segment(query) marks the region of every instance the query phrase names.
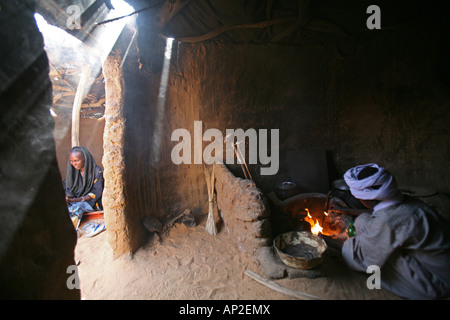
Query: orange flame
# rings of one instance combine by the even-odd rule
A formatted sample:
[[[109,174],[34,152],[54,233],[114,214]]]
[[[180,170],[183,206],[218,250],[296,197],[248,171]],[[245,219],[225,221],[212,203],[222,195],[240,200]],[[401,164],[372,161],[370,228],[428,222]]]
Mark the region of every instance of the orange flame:
[[[311,216],[309,212],[309,209],[305,208],[306,213],[307,211],[307,216],[303,219],[306,221],[311,225],[311,233],[317,235],[320,233],[322,233],[323,229],[320,225],[318,220],[316,219],[315,223],[314,220]]]

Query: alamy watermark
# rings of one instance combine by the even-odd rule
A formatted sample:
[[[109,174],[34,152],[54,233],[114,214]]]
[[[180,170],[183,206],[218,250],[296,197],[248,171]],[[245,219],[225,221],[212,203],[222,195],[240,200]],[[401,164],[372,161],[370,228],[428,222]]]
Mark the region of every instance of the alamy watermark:
[[[66,283],[67,288],[71,290],[76,289],[80,289],[80,282],[78,274],[78,267],[75,265],[69,265],[66,270],[66,273],[71,275],[67,278]]]
[[[66,21],[66,27],[70,30],[77,29],[81,29],[81,8],[77,5],[71,5],[67,7],[66,11],[68,15],[68,17]]]
[[[248,141],[248,156],[250,164],[260,164],[269,166],[260,168],[260,175],[275,175],[279,169],[279,129],[270,129],[270,156],[268,145],[268,129],[262,129],[257,130],[250,128],[245,131],[242,129],[226,129],[225,138],[219,129],[212,128],[208,129],[203,133],[203,125],[202,121],[194,121],[194,125],[193,138],[187,129],[181,128],[173,131],[171,137],[171,141],[179,141],[172,149],[171,154],[171,161],[176,165],[185,164],[212,164],[215,162],[222,162],[228,164],[234,164],[236,155],[238,165],[246,163],[246,141]],[[210,141],[210,143],[203,149],[203,141]]]
[[[368,29],[372,30],[373,29],[381,29],[381,10],[379,6],[375,5],[371,5],[367,8],[366,12],[367,14],[371,14],[366,21],[366,25]]]
[[[381,271],[379,266],[375,265],[371,265],[367,267],[366,273],[371,274],[368,278],[366,282],[366,285],[368,289],[380,289],[381,287]]]

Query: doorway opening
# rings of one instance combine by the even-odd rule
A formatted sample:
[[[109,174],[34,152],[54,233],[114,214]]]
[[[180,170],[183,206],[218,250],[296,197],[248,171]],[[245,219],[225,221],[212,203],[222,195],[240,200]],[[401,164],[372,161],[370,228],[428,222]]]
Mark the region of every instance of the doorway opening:
[[[108,102],[107,81],[113,75],[104,70],[109,58],[119,53],[123,62],[136,34],[132,17],[117,19],[131,13],[135,10],[123,0],[111,0],[113,8],[107,7],[103,1],[93,10],[94,3],[89,7],[80,9],[84,15],[91,11],[91,19],[85,19],[82,29],[71,32],[70,28],[61,28],[48,22],[41,14],[35,12],[35,19],[38,27],[44,39],[44,46],[49,62],[49,76],[52,82],[53,100],[49,111],[54,119],[54,137],[57,159],[63,186],[69,166],[69,152],[73,146],[82,146],[87,148],[94,158],[96,165],[100,167],[103,172],[104,184],[102,202],[106,202],[108,197],[117,198],[116,189],[109,187],[111,191],[105,192],[108,185],[115,184],[107,179],[104,171],[110,171],[112,164],[104,160],[105,154],[110,155],[110,144],[104,136],[107,129],[110,125],[107,114],[108,104],[117,104],[116,100]],[[99,233],[92,234],[92,227],[96,228],[100,225],[106,226],[105,233],[108,233],[108,219],[115,222],[120,210],[106,210],[104,205],[103,207],[94,207],[94,213],[83,213],[80,223],[74,223],[78,238],[97,235]],[[110,229],[126,229],[126,225],[114,226]],[[65,9],[57,7],[53,8],[61,13]],[[66,15],[67,19],[71,19],[69,8]],[[109,23],[99,23],[107,20]],[[54,22],[51,17],[47,20]],[[114,78],[109,80],[114,83]]]

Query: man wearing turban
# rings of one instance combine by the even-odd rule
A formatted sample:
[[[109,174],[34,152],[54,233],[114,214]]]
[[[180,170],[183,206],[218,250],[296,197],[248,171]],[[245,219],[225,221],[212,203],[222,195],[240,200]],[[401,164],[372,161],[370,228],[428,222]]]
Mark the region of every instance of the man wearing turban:
[[[372,265],[380,267],[381,273],[381,287],[390,291],[402,297],[413,299],[441,299],[450,297],[450,229],[448,221],[436,213],[422,201],[401,193],[394,178],[390,172],[374,163],[353,167],[344,174],[344,179],[350,189],[352,195],[373,211],[369,213],[362,213],[355,219],[356,235],[345,241],[342,247],[342,256],[348,266],[355,270],[366,272],[367,268]]]

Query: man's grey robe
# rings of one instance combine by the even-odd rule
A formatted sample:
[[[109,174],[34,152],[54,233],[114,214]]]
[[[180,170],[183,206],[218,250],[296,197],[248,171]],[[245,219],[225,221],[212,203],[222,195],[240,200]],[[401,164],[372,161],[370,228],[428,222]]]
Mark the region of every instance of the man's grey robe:
[[[448,222],[419,200],[406,196],[403,202],[377,210],[370,214],[362,214],[356,219],[355,224],[357,235],[347,240],[342,249],[343,258],[351,268],[360,271],[366,272],[368,266],[373,265],[380,267],[381,273],[381,287],[390,291],[402,297],[413,299],[437,299],[450,297],[450,228]]]

